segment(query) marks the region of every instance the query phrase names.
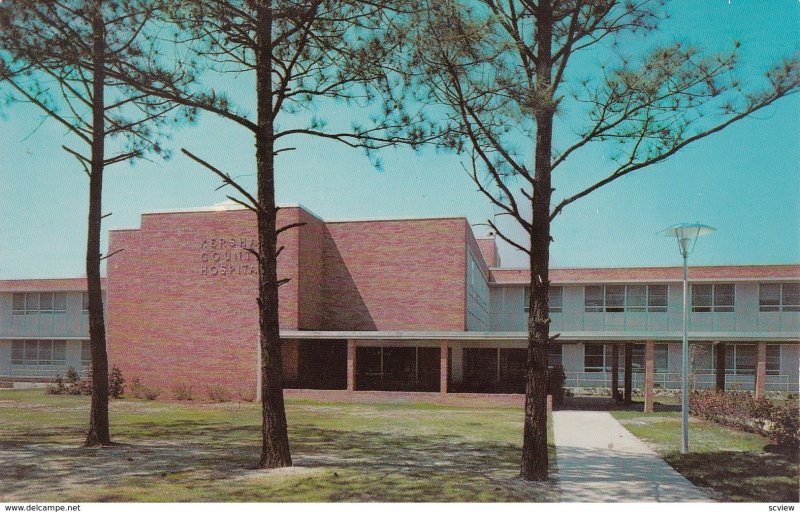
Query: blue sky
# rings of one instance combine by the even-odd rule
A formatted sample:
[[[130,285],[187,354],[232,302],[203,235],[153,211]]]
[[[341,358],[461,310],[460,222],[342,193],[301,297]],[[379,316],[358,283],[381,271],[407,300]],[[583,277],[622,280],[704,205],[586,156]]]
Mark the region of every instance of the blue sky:
[[[552,266],[660,266],[681,264],[675,241],[656,236],[657,231],[676,222],[698,221],[715,226],[719,231],[699,241],[691,264],[800,263],[800,97],[786,98],[758,115],[694,145],[664,163],[624,178],[571,205],[553,224]],[[87,198],[87,178],[60,146],[67,140],[63,129],[53,122],[44,122],[35,107],[16,105],[0,110],[0,279],[84,276]],[[417,152],[401,148],[381,153],[385,168],[378,172],[361,152],[330,142],[297,140],[298,150],[279,156],[276,199],[283,203],[301,203],[322,218],[334,220],[395,217],[464,216],[475,225],[492,216],[492,209],[463,172],[457,156],[428,149]],[[111,167],[106,172],[104,211],[113,213],[104,223],[104,245],[107,241],[107,229],[137,227],[141,212],[210,205],[225,200],[217,179],[177,152],[182,146],[242,177],[242,182],[253,188],[253,148],[251,135],[227,122],[206,115],[194,126],[178,129],[170,145],[177,151],[171,161],[143,161]],[[756,80],[769,62],[800,48],[800,3],[796,0],[685,0],[670,3],[671,19],[662,24],[662,36],[721,50],[741,39],[742,80]],[[613,152],[613,147],[594,149],[558,172],[565,185],[603,169],[603,163]],[[501,243],[501,256],[505,266],[526,266],[526,257]],[[334,120],[345,120],[353,113],[345,107],[326,107],[318,115]],[[650,37],[644,44],[627,50],[633,54],[649,49],[659,39]],[[510,223],[504,223],[508,232],[524,243],[524,235]],[[560,120],[569,125],[578,122],[566,111]],[[486,227],[475,226],[477,234],[484,234]]]

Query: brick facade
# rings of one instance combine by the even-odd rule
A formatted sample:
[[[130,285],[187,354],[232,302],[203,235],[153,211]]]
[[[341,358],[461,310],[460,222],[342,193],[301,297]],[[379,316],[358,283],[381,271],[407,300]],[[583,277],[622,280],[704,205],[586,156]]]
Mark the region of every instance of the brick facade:
[[[140,229],[110,231],[110,251],[122,250],[108,262],[108,311],[108,347],[110,360],[129,377],[166,390],[181,382],[194,385],[194,393],[205,394],[207,385],[222,385],[232,392],[252,390],[257,380],[258,341],[257,274],[255,259],[246,249],[258,247],[254,214],[244,209],[233,210],[143,214]],[[280,323],[283,330],[464,330],[465,237],[470,230],[464,219],[436,219],[404,221],[343,222],[325,223],[300,207],[281,208],[277,224],[305,223],[280,235],[279,277],[292,279],[280,288]],[[297,344],[284,346],[285,374],[288,381],[297,379]]]

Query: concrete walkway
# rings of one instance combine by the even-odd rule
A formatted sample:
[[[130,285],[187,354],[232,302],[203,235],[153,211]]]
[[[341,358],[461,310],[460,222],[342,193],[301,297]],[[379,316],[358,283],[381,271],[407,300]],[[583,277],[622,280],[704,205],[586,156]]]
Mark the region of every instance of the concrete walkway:
[[[562,501],[569,502],[663,502],[712,501],[710,497],[683,477],[653,451],[627,430],[607,412],[583,411],[555,411],[553,415],[555,441]]]

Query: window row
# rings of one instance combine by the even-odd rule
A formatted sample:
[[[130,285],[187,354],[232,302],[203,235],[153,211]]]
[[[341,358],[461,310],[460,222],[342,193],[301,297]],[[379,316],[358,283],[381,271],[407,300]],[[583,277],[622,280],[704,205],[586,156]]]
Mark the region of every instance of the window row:
[[[12,294],[12,315],[45,314],[49,313],[60,314],[66,313],[67,292],[21,292]],[[88,315],[88,292],[82,292],[82,312]]]
[[[754,375],[757,361],[757,346],[750,344],[727,344],[725,354],[725,367],[727,375]],[[590,373],[601,372],[612,372],[613,353],[611,344],[585,344],[584,349],[584,372]],[[717,345],[707,345],[693,344],[690,348],[690,366],[695,373],[715,373]],[[766,350],[766,375],[780,375],[781,346],[777,345],[767,345]],[[655,344],[654,351],[654,372],[659,373],[669,372],[669,350],[667,344]],[[643,373],[645,366],[645,348],[643,344],[632,345],[632,368],[634,373]],[[619,371],[623,371],[623,347],[619,349]],[[680,364],[678,360],[673,371],[678,373]]]
[[[586,312],[621,312],[625,311],[634,312],[667,312],[667,298],[668,294],[666,285],[609,285],[607,286],[586,286],[584,299]]]
[[[760,284],[759,291],[759,301],[760,311],[800,311],[800,283],[770,283],[768,284]]]
[[[17,315],[48,313],[62,314],[66,313],[66,298],[67,294],[63,292],[37,292],[35,293],[14,293],[12,299],[12,314]]]
[[[12,365],[16,365],[33,366],[37,365],[46,366],[62,366],[66,364],[66,340],[14,340],[12,344],[12,354],[11,361]],[[83,340],[81,347],[81,366],[88,366],[91,361],[91,348],[89,340]]]
[[[757,346],[752,344],[726,344],[725,357],[726,374],[739,375],[755,375],[757,360]],[[690,356],[692,368],[698,372],[715,372],[718,346],[714,345],[693,345],[690,349]],[[781,346],[777,345],[766,345],[766,375],[780,375]]]
[[[611,344],[586,344],[584,347],[584,372],[592,373],[595,372],[612,372],[613,349]],[[668,344],[656,344],[654,352],[654,371],[660,373],[668,371]],[[641,344],[632,345],[632,368],[635,373],[643,373],[645,370],[645,347]],[[619,370],[622,371],[624,364],[624,349],[620,345],[618,359]]]
[[[586,312],[666,312],[668,304],[668,285],[593,285],[584,287],[584,307]],[[690,303],[692,312],[735,312],[735,284],[691,284],[690,289]],[[800,283],[761,283],[759,289],[759,311],[800,311]],[[563,306],[563,286],[551,286],[549,296],[550,312],[561,313]],[[528,312],[530,308],[529,287],[524,290],[524,311]]]

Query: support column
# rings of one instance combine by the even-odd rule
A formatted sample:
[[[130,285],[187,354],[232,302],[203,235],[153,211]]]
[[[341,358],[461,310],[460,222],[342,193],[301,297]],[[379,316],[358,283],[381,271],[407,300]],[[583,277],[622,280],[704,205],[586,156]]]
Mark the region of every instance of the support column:
[[[716,363],[716,392],[725,392],[726,357],[726,344],[721,342],[716,345],[716,357],[715,355]]]
[[[617,401],[621,400],[619,389],[619,344],[615,342],[612,346],[612,377],[611,384],[612,398]]]
[[[356,340],[347,340],[347,391],[351,392],[355,390],[355,386],[356,350]]]
[[[654,348],[655,344],[653,340],[645,342],[645,387],[644,396],[645,400],[644,405],[644,412],[653,412],[654,408]]]
[[[766,344],[762,342],[757,344],[757,358],[755,380],[755,399],[763,398],[765,394],[766,368]]]
[[[632,345],[629,343],[624,343],[624,402],[628,404],[632,402]]]
[[[440,393],[443,395],[447,394],[448,388],[448,346],[446,341],[441,341],[440,348]]]
[[[452,346],[450,348],[452,355],[450,369],[452,376],[452,381],[455,383],[459,383],[463,382],[463,347],[459,346]]]

